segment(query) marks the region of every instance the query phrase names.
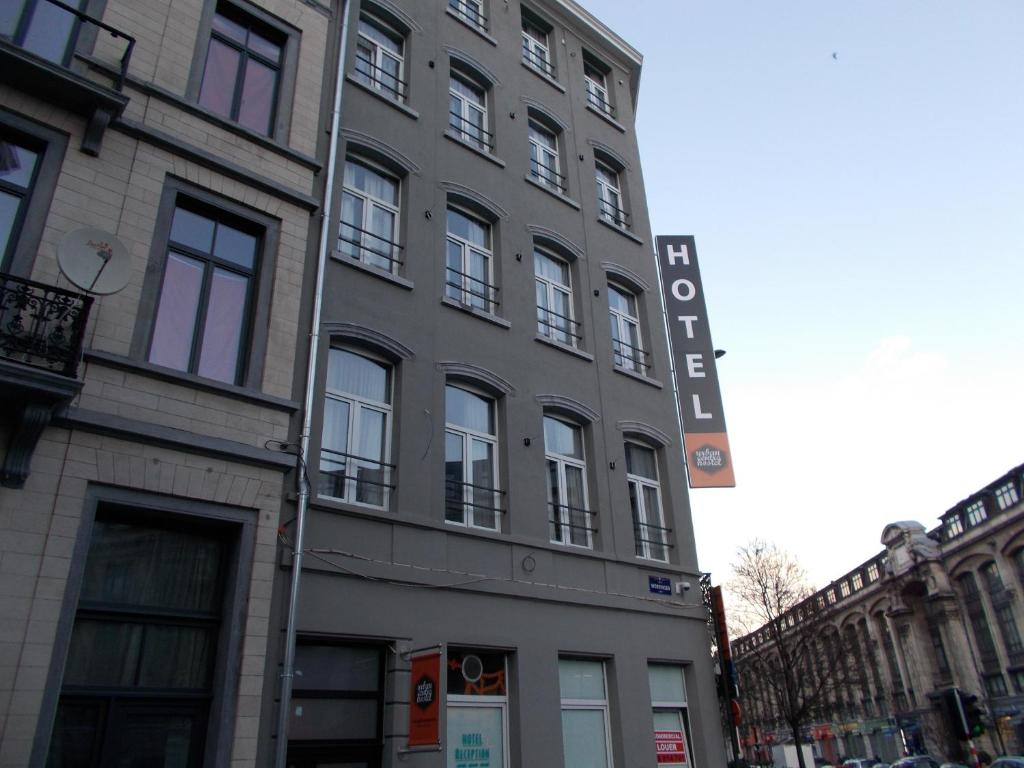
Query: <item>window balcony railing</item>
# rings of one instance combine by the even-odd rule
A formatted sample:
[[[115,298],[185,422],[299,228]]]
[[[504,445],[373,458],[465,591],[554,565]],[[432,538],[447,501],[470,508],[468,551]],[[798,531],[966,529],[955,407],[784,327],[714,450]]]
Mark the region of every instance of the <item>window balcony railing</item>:
[[[533,67],[552,79],[556,79],[556,70],[553,64],[546,57],[539,54],[524,42],[522,48],[523,61],[529,66]]]
[[[577,346],[582,339],[582,323],[571,319],[552,310],[538,307],[538,324],[541,335],[563,343]]]
[[[463,117],[458,113],[449,111],[449,126],[459,139],[468,143],[485,152],[490,152],[494,149],[493,134],[477,124]]]
[[[600,94],[591,89],[587,89],[586,94],[587,103],[602,113],[610,117],[614,117],[615,112],[614,108],[607,99]]]
[[[641,544],[647,544],[652,549],[657,547],[666,548],[674,548],[674,546],[667,541],[668,534],[672,532],[671,528],[634,520],[634,534],[638,550],[642,549]]]
[[[495,296],[500,288],[481,279],[451,267],[446,267],[446,296],[466,306],[479,308],[486,312],[493,314],[500,303]]]
[[[403,264],[402,260],[391,255],[403,249],[402,245],[370,231],[342,221],[341,226],[342,230],[338,238],[339,244],[338,248],[344,255],[371,263],[378,259],[388,262],[388,270],[393,272],[395,267]],[[372,242],[374,248],[365,242],[367,238]]]
[[[555,167],[541,163],[535,158],[531,158],[530,176],[541,185],[551,188],[562,194],[567,194],[567,176],[559,173]]]
[[[357,81],[373,89],[385,91],[389,97],[396,101],[404,102],[408,84],[390,72],[361,57],[357,57],[354,76]]]
[[[566,505],[558,505],[548,501],[549,522],[552,527],[553,539],[560,542],[575,543],[573,533],[577,531],[583,531],[585,536],[598,532],[598,528],[592,525],[592,520],[597,514],[595,510]]]
[[[385,506],[387,494],[397,486],[389,481],[396,465],[366,457],[321,447],[320,483],[319,494],[358,503],[381,507]]]
[[[71,378],[76,377],[78,365],[81,358],[85,328],[93,297],[0,273],[0,358],[16,362]]]
[[[445,478],[445,496],[446,510],[467,513],[471,510],[481,510],[484,514],[491,513],[497,516],[505,514],[505,510],[495,504],[507,493],[502,489],[469,483]],[[492,504],[477,503],[476,499],[485,499],[490,500]],[[470,496],[474,501],[467,500],[466,495]]]
[[[614,226],[625,229],[630,229],[630,214],[623,209],[618,207],[604,198],[598,197],[599,215],[601,219]]]
[[[449,0],[448,5],[449,10],[455,15],[480,31],[486,31],[486,17],[482,14],[477,6],[460,0]]]
[[[651,368],[649,352],[620,340],[613,339],[613,362],[618,367],[630,370],[634,370],[646,376]]]

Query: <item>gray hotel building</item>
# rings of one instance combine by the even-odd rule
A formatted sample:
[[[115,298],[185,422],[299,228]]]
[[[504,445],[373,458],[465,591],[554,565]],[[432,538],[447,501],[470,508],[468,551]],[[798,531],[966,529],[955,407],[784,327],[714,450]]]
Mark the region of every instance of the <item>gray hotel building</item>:
[[[242,766],[651,768],[667,764],[722,768],[725,761],[654,253],[634,125],[642,57],[574,0],[12,0],[0,10],[0,455],[0,766]],[[435,738],[410,746],[415,660],[437,655]]]

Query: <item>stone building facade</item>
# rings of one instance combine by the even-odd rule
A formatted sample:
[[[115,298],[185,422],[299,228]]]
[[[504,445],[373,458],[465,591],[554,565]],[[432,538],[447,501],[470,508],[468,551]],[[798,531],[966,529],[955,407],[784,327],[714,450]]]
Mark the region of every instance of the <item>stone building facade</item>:
[[[1018,466],[942,514],[940,525],[930,531],[913,520],[889,524],[882,533],[884,550],[814,595],[830,607],[828,632],[843,640],[846,664],[861,673],[849,677],[854,682],[833,694],[801,735],[817,754],[833,762],[844,757],[878,757],[888,762],[907,752],[931,754],[937,758],[964,759],[966,745],[953,734],[943,704],[943,692],[954,687],[977,698],[987,730],[977,741],[977,747],[991,754],[1020,754],[1024,747],[1024,604],[1020,601],[1024,581],[1024,465]],[[733,642],[746,715],[740,736],[749,759],[763,761],[771,744],[792,740],[787,728],[779,721],[772,696],[751,662],[753,646],[768,641],[760,630]]]
[[[73,0],[17,0],[0,11],[0,384],[3,390],[0,524],[0,766],[115,764],[127,756],[142,765],[274,765],[282,746],[289,766],[457,766],[473,758],[490,766],[656,764],[659,751],[683,750],[702,768],[724,764],[704,621],[693,535],[634,121],[642,58],[574,0]],[[412,654],[435,648],[444,659],[438,745],[425,751],[408,749]],[[289,611],[296,515],[307,527],[297,612]],[[297,631],[290,697],[281,680],[290,651],[289,626]]]

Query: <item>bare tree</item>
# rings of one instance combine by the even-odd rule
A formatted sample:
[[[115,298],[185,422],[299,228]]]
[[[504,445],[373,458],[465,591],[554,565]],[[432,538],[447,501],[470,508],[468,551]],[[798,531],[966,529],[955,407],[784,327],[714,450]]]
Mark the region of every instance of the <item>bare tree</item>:
[[[806,768],[802,748],[801,728],[829,710],[843,711],[853,706],[851,687],[861,676],[859,656],[830,621],[834,610],[831,602],[810,587],[805,572],[792,555],[765,541],[755,540],[738,549],[732,579],[726,584],[730,597],[730,634],[738,639],[733,643],[734,657],[741,681],[760,688],[760,699],[770,711],[762,714],[784,721],[792,733],[800,768]]]

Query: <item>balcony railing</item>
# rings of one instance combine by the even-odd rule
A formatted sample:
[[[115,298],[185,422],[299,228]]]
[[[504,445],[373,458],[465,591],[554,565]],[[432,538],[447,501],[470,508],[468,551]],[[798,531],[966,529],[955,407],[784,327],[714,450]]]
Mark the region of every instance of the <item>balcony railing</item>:
[[[401,80],[393,73],[376,65],[362,57],[357,56],[356,65],[355,79],[368,87],[384,91],[395,101],[404,102],[407,85],[406,81]]]
[[[85,327],[92,301],[92,297],[0,273],[0,358],[74,378],[80,361]]]
[[[563,174],[559,173],[556,167],[542,163],[535,158],[530,158],[530,176],[540,184],[550,188],[564,195],[568,192],[567,185],[567,177]]]
[[[475,307],[489,313],[493,314],[500,303],[496,297],[500,288],[481,279],[449,266],[446,270],[445,292],[448,297],[466,306]]]

